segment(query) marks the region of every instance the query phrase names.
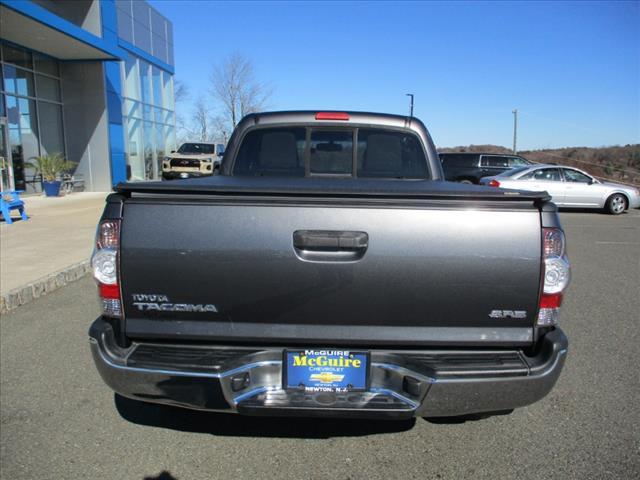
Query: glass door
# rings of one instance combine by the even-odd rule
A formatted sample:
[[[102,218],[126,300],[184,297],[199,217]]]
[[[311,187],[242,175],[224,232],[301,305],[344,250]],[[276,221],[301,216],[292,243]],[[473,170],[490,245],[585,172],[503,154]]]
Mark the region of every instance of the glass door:
[[[7,124],[6,117],[0,117],[0,190],[4,191],[13,190],[13,181],[11,157],[11,153],[8,147],[7,128]]]

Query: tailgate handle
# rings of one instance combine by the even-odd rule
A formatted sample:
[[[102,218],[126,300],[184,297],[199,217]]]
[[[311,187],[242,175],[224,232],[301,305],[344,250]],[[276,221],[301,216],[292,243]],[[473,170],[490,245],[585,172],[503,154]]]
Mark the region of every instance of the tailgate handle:
[[[293,243],[297,255],[302,259],[310,261],[353,261],[362,258],[368,247],[368,242],[369,238],[367,232],[354,231],[312,230],[298,230],[293,233]]]

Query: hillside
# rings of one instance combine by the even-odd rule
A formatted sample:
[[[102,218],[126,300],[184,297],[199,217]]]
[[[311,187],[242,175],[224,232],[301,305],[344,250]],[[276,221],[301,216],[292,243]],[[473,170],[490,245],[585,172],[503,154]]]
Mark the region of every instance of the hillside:
[[[581,169],[597,177],[636,185],[640,185],[640,144],[595,148],[583,147],[572,147],[556,149],[548,149],[524,151],[519,151],[518,154],[532,161],[542,163],[552,163],[571,166]],[[449,148],[439,148],[438,152],[464,152],[511,153],[511,149],[495,145],[471,145]]]

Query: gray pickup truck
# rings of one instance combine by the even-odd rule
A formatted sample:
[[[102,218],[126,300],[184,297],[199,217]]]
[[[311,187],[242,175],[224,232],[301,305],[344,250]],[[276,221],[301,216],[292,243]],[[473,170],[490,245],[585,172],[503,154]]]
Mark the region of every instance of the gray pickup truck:
[[[108,199],[98,230],[92,264],[104,313],[89,328],[92,354],[101,377],[116,393],[134,399],[197,409],[253,415],[341,416],[374,418],[443,417],[502,412],[533,403],[546,395],[558,379],[567,353],[567,338],[557,326],[560,304],[570,276],[564,236],[556,210],[545,192],[523,192],[445,182],[436,150],[424,125],[414,117],[348,112],[277,112],[247,115],[237,127],[228,145],[219,176],[170,182],[123,184]]]

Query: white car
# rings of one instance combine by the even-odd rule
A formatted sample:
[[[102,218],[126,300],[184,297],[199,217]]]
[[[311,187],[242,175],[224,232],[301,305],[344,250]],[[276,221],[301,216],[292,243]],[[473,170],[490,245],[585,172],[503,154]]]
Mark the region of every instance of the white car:
[[[591,208],[604,209],[610,213],[616,215],[620,214],[629,208],[640,208],[640,189],[626,185],[600,181],[583,171],[572,167],[553,165],[538,164],[533,166],[519,167],[493,177],[484,177],[480,180],[481,184],[496,187],[532,191],[547,191],[556,205],[565,208]]]

